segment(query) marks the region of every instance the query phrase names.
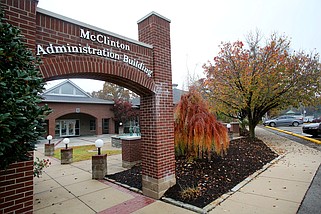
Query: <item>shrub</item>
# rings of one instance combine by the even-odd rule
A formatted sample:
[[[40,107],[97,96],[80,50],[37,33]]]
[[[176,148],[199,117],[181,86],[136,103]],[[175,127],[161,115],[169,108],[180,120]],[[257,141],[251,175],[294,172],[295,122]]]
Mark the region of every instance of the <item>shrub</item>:
[[[9,24],[4,17],[4,13],[0,10],[0,70],[1,74],[0,79],[0,163],[0,169],[5,169],[11,163],[29,159],[28,151],[34,150],[34,144],[41,135],[43,131],[42,123],[49,110],[47,106],[41,107],[38,105],[41,101],[40,93],[43,92],[45,83],[38,68],[39,62],[27,48],[23,42],[23,38],[19,29]]]
[[[175,136],[175,149],[176,155],[185,155],[191,157],[202,158],[206,156],[210,159],[213,151],[214,152],[219,155],[226,153],[229,143],[227,128],[217,121],[214,115],[208,111],[210,110],[202,97],[195,89],[191,89],[190,92],[182,96],[180,101],[175,111],[175,126],[174,130]]]
[[[185,200],[190,200],[188,201],[198,198],[201,194],[201,192],[199,188],[195,187],[189,187],[182,189],[182,191],[180,193],[181,198]]]
[[[34,177],[38,177],[39,178],[41,174],[42,176],[43,169],[49,167],[51,165],[51,161],[50,163],[49,159],[44,159],[40,160],[37,156],[36,159],[34,162],[34,168],[33,173]]]

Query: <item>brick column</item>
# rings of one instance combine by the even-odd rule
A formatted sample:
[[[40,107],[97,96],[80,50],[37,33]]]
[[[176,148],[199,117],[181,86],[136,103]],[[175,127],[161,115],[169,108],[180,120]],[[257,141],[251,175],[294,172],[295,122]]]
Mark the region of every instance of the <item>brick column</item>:
[[[0,213],[33,213],[33,157],[31,160],[23,162],[12,163],[7,170],[0,170]],[[18,27],[21,31],[22,35],[24,35],[24,41],[29,49],[34,50],[35,46],[36,26],[36,14],[37,0],[0,0],[0,6],[4,8],[5,16],[12,25]]]
[[[100,116],[96,118],[96,135],[102,135],[102,116],[101,118]]]
[[[143,194],[156,199],[162,197],[166,190],[176,183],[175,172],[174,137],[172,81],[171,60],[170,33],[170,20],[156,13],[152,12],[138,22],[139,41],[149,44],[153,46],[153,55],[154,59],[153,76],[156,86],[152,94],[141,97],[140,109],[141,113],[141,119],[140,124],[141,128],[142,156],[142,176]]]
[[[48,130],[47,136],[48,135],[52,135],[53,138],[57,137],[55,135],[55,129],[56,123],[54,118],[49,117]]]
[[[33,160],[28,160],[30,161],[18,162],[14,163],[9,166],[7,170],[0,170],[0,213],[32,213],[33,209]]]

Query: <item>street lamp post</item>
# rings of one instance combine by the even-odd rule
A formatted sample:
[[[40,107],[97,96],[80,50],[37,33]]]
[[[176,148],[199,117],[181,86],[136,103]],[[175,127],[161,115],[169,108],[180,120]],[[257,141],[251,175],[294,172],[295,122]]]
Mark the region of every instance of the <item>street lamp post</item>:
[[[98,138],[95,142],[95,145],[98,150],[98,155],[101,155],[101,147],[102,147],[104,143],[103,140],[99,139]]]
[[[49,145],[52,139],[52,135],[48,135],[47,137],[48,143]]]
[[[64,137],[63,142],[65,145],[65,149],[68,149],[68,145],[70,141],[70,139],[69,138],[65,138]]]

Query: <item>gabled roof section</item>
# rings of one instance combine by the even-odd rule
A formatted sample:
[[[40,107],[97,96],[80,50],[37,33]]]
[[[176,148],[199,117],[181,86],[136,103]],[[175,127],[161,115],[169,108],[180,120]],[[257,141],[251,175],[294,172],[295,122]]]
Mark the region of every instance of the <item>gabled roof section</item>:
[[[43,93],[43,96],[51,95],[60,96],[66,96],[81,97],[85,97],[92,98],[92,96],[86,92],[74,83],[68,79],[47,90]]]
[[[60,103],[78,103],[97,104],[102,104],[113,105],[114,101],[95,98],[94,98],[74,83],[68,79],[47,90],[42,94],[43,100],[44,98],[43,102]]]

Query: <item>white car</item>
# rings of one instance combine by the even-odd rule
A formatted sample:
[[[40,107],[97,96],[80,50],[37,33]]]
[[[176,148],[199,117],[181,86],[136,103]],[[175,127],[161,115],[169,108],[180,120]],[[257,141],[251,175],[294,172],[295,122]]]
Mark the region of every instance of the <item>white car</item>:
[[[263,125],[268,126],[274,127],[277,126],[297,126],[304,123],[302,119],[297,119],[296,117],[292,116],[281,116],[274,119],[267,120],[263,122]]]

